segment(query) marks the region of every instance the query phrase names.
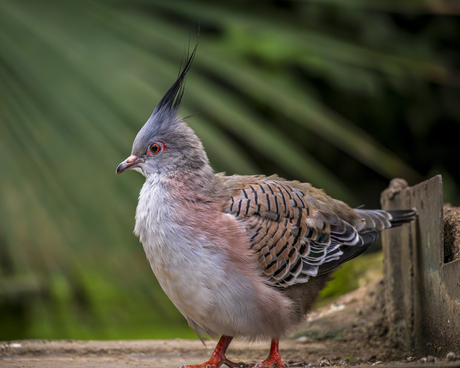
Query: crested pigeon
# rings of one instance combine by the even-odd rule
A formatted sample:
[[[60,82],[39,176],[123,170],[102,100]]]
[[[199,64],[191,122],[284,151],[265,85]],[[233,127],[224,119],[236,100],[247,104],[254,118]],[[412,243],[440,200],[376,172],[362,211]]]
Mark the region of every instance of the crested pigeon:
[[[116,168],[117,175],[130,168],[145,175],[145,182],[140,192],[134,232],[140,239],[151,267],[162,288],[198,335],[221,336],[216,348],[210,359],[202,364],[180,366],[186,368],[219,367],[224,364],[230,367],[241,367],[241,363],[233,363],[224,356],[233,337],[241,337],[247,340],[271,339],[271,348],[267,359],[253,366],[259,367],[286,366],[281,359],[278,346],[280,338],[286,335],[305,316],[336,269],[343,263],[359,255],[373,243],[381,230],[414,220],[415,210],[390,211],[354,209],[306,183],[285,180],[277,176],[227,176],[213,172],[201,142],[194,132],[179,115],[178,111],[184,90],[184,80],[196,53],[196,46],[176,80],[160,101],[148,120],[135,137],[130,156]]]

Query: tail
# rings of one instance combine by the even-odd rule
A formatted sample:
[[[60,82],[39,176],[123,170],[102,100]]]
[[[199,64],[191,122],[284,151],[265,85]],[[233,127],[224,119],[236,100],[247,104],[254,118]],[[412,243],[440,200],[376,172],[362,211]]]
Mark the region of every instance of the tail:
[[[359,222],[355,224],[355,228],[357,229],[359,234],[374,231],[379,232],[387,228],[394,227],[413,221],[417,217],[417,212],[415,208],[408,210],[367,210],[355,209],[355,211],[361,218]]]
[[[386,212],[390,214],[391,215],[390,224],[391,222],[391,227],[395,227],[400,226],[405,223],[412,222],[417,216],[417,210],[414,208],[410,210],[387,210]]]
[[[417,212],[415,208],[408,210],[367,210],[355,209],[355,212],[361,217],[353,224],[360,238],[360,243],[354,246],[348,246],[344,245],[341,247],[342,255],[337,259],[331,262],[325,263],[320,266],[318,270],[318,275],[326,274],[331,272],[338,268],[340,265],[358,256],[366,250],[371,244],[375,242],[378,236],[378,233],[387,228],[396,227],[414,220],[417,216]]]

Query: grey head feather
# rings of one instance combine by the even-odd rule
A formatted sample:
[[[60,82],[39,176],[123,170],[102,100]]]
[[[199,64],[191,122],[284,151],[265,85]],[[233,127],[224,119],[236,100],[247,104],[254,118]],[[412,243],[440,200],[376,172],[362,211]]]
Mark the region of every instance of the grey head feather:
[[[165,136],[172,127],[183,120],[178,117],[178,111],[185,88],[184,83],[186,75],[190,69],[196,53],[197,45],[196,45],[190,56],[187,59],[185,64],[176,80],[159,102],[148,120],[138,133],[133,144],[132,154],[140,155],[145,153],[145,149],[153,139],[157,139],[160,137]]]
[[[178,111],[184,91],[184,81],[194,59],[197,47],[197,45],[188,58],[177,79],[160,101],[151,116],[138,133],[133,143],[132,154],[139,158],[131,168],[135,169],[147,177],[153,175],[179,176],[197,188],[202,187],[211,188],[215,178],[204,148],[201,142],[194,132],[179,115]],[[146,154],[149,146],[157,141],[164,144],[166,149],[152,157]]]

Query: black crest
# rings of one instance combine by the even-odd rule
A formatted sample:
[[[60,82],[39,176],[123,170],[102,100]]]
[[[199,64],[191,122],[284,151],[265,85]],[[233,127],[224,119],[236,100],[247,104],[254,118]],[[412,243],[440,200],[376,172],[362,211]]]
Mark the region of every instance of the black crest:
[[[169,89],[159,102],[154,112],[158,112],[161,110],[171,112],[175,112],[179,107],[181,102],[185,87],[184,86],[184,82],[186,75],[190,69],[195,56],[198,44],[197,43],[190,56],[187,59],[185,65],[182,69],[178,77],[174,83]]]
[[[133,143],[132,154],[139,155],[144,154],[147,146],[155,139],[164,138],[171,135],[180,119],[178,119],[177,114],[184,91],[184,82],[187,73],[190,69],[195,56],[198,44],[197,44],[190,55],[186,57],[186,61],[184,66],[181,70],[176,80],[161,99],[148,120],[140,130],[137,135]]]

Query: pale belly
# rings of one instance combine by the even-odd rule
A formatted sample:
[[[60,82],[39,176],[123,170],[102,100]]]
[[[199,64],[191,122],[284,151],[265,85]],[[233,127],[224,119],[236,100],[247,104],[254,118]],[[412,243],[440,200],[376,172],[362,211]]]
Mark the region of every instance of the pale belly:
[[[181,225],[174,221],[174,216],[169,212],[172,206],[167,200],[165,193],[152,188],[147,192],[142,188],[136,215],[135,233],[139,236],[152,269],[162,288],[181,313],[186,317],[194,328],[211,333],[232,336],[244,336],[251,339],[267,335],[268,330],[272,329],[273,322],[283,317],[279,304],[280,296],[255,276],[250,277],[247,273],[243,273],[229,261],[228,256],[222,248],[213,244],[203,235],[199,236],[193,227]],[[259,311],[262,305],[274,311],[264,315]],[[271,335],[276,336],[276,331]]]
[[[144,245],[148,260],[162,288],[177,308],[187,319],[191,320],[207,332],[232,336],[254,334],[255,328],[249,321],[257,321],[257,310],[256,293],[252,289],[250,283],[238,274],[225,272],[225,266],[227,261],[223,255],[215,252],[207,253],[204,249],[195,249],[196,245],[181,246],[179,251],[172,243],[167,246],[160,246]]]
[[[222,260],[215,256],[213,257],[206,256],[199,251],[190,249],[188,246],[174,246],[170,244],[144,244],[144,249],[152,269],[162,288],[171,300],[183,315],[202,325],[213,308],[216,304],[215,295],[217,286],[224,278],[223,272],[220,266]]]

